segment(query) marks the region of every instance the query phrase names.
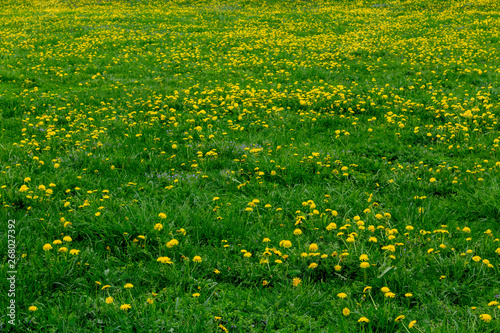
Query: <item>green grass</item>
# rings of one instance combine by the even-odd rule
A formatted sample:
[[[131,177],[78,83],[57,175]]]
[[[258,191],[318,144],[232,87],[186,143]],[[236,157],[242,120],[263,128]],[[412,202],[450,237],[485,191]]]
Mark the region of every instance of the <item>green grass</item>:
[[[499,230],[500,208],[499,173],[499,2],[482,0],[470,4],[459,1],[213,1],[35,1],[6,1],[0,21],[0,179],[2,276],[9,277],[8,220],[15,220],[16,264],[16,326],[12,326],[5,310],[0,315],[1,330],[25,332],[314,332],[497,332],[500,328]],[[8,296],[9,286],[5,281],[0,297],[4,310],[13,297]]]

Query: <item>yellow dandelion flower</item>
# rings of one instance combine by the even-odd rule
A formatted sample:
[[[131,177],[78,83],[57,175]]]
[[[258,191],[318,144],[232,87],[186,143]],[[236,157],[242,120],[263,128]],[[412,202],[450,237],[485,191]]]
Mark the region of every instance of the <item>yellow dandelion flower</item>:
[[[163,264],[171,264],[173,263],[170,258],[165,256],[166,257],[159,257],[157,260],[157,262],[159,262]]]
[[[490,322],[492,319],[491,315],[487,314],[481,314],[480,317],[480,319],[484,321],[485,322]]]
[[[107,297],[105,300],[106,304],[112,304],[114,300],[113,297]]]
[[[311,263],[309,266],[310,269],[314,269],[319,265],[316,263]]]
[[[370,321],[369,319],[363,316],[364,317],[362,317],[357,321],[361,323],[362,322],[364,322],[369,323]]]
[[[381,290],[384,294],[390,292],[390,289],[387,287],[382,287]]]
[[[399,316],[395,319],[395,322],[398,322],[406,318],[405,317],[404,315],[401,315]]]
[[[303,281],[300,278],[296,277],[294,279],[293,277],[292,284],[295,288],[296,287]]]
[[[30,306],[28,309],[29,311],[34,312],[38,310],[39,309],[35,306]]]
[[[408,325],[409,328],[413,328],[415,325],[417,321],[416,320],[412,320],[414,321],[411,321]]]
[[[191,295],[193,296],[191,297],[200,297],[200,293],[195,293]]]
[[[167,217],[165,213],[159,213],[158,216],[162,219],[166,219],[166,217]]]
[[[289,240],[283,240],[279,242],[279,245],[285,248],[289,248],[293,245],[292,244]]]
[[[351,312],[347,307],[342,310],[342,314],[345,316],[348,316]]]
[[[133,284],[129,283],[126,283],[124,286],[125,289],[129,289],[133,288]]]
[[[313,243],[309,245],[309,251],[312,252],[316,252],[318,249],[318,245],[314,243]]]
[[[366,269],[366,268],[370,267],[370,263],[368,262],[362,262],[360,265],[360,266],[362,269]]]
[[[193,259],[194,262],[200,263],[202,262],[202,258],[199,256],[194,256]]]
[[[44,245],[43,248],[44,251],[49,251],[54,248],[51,246],[52,245],[48,243]]]
[[[131,305],[129,304],[122,304],[120,307],[120,309],[124,311],[129,311],[127,310],[131,309]]]
[[[157,223],[156,225],[155,223],[154,229],[158,231],[162,230],[163,229],[163,225],[161,223]]]
[[[342,299],[345,299],[347,296],[347,294],[345,293],[339,293],[337,296]]]

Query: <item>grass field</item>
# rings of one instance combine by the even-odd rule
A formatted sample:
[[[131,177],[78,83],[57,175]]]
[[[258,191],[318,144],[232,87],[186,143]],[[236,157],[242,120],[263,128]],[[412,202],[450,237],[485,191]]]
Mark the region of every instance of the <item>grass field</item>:
[[[0,201],[2,269],[0,331],[45,332],[500,332],[500,99],[500,1],[456,1],[418,0],[381,2],[367,1],[157,1],[3,0],[0,21]],[[14,319],[7,307],[15,301]]]

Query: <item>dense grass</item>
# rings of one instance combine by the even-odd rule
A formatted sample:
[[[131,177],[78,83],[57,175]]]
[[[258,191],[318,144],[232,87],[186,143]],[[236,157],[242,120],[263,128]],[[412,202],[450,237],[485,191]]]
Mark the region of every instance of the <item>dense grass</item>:
[[[36,1],[5,1],[0,19],[0,214],[2,221],[0,248],[7,249],[7,220],[16,220],[16,327],[2,310],[0,318],[1,329],[24,332],[198,332],[207,331],[253,332],[357,332],[494,332],[499,330],[500,264],[499,118],[500,8],[499,1],[390,1],[385,3],[340,1]],[[8,304],[7,284],[2,282],[1,305]],[[2,272],[10,271],[7,250],[3,251]]]

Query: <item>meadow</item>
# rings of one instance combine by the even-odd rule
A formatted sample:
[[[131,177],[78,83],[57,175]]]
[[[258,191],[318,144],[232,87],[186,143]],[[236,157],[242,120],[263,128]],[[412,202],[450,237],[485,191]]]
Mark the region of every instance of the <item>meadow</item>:
[[[2,257],[0,331],[41,332],[500,332],[500,99],[500,4],[499,0],[456,1],[420,0],[360,1],[182,0],[168,1],[116,0],[3,0],[0,20],[0,245]],[[16,270],[15,297],[9,295],[9,271]],[[14,326],[5,307],[14,299],[16,306]]]

